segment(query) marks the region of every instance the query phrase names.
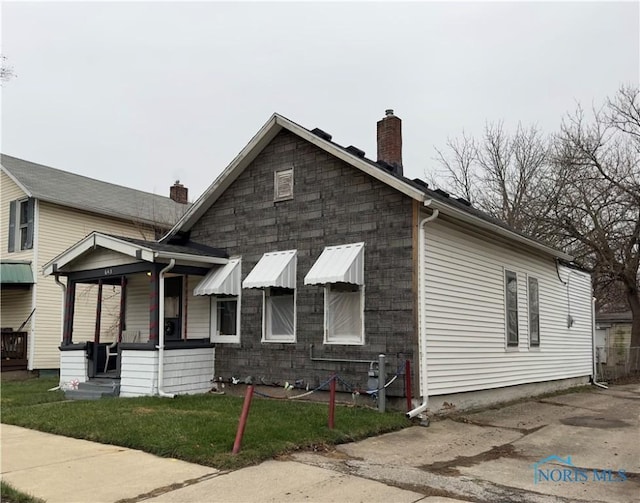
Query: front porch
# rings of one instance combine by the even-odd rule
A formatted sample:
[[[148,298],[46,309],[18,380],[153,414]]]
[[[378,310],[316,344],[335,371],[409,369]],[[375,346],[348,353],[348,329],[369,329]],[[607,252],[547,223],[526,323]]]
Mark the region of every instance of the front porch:
[[[215,349],[210,336],[210,303],[208,297],[194,296],[194,288],[212,268],[219,268],[228,262],[223,253],[214,249],[203,250],[96,234],[94,233],[45,266],[45,271],[55,275],[64,292],[65,302],[62,342],[60,346],[60,385],[66,389],[72,388],[69,396],[120,396],[124,397],[202,393],[210,390],[215,368]],[[92,326],[75,321],[76,304],[85,298],[79,292],[86,291],[89,286],[95,290],[95,318]],[[65,285],[59,278],[64,276],[67,280]]]

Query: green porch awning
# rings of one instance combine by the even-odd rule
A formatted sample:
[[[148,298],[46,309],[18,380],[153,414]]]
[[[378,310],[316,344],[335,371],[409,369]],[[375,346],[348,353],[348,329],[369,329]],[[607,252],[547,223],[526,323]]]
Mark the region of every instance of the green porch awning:
[[[32,270],[30,263],[20,263],[2,262],[0,265],[0,283],[3,285],[28,285],[34,283]]]

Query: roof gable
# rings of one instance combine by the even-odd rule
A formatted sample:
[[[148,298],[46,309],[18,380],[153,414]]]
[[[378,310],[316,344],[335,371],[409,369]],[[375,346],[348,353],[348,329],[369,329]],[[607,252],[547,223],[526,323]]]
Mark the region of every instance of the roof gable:
[[[47,202],[103,215],[167,227],[173,226],[190,206],[178,203],[166,197],[86,177],[2,154],[0,167],[28,196]]]
[[[471,206],[464,200],[451,198],[444,192],[429,189],[426,183],[419,180],[412,180],[396,174],[385,168],[384,163],[380,164],[364,157],[363,152],[354,147],[344,147],[331,141],[331,136],[321,130],[315,129],[311,131],[276,113],[268,120],[251,140],[175,225],[160,241],[168,241],[179,234],[188,232],[195,224],[263,150],[282,130],[286,130],[307,141],[328,153],[417,201],[454,219],[536,250],[546,255],[572,261],[572,256],[554,249],[511,228],[504,223]]]

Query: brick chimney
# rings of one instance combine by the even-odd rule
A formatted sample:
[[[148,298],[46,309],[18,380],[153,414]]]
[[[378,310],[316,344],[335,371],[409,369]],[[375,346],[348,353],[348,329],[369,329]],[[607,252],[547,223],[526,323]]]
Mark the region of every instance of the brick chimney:
[[[179,180],[176,180],[175,184],[170,187],[170,198],[176,202],[183,204],[188,204],[188,189],[181,184]]]
[[[377,160],[388,164],[396,174],[403,175],[402,156],[402,123],[401,119],[395,116],[392,109],[386,109],[384,118],[377,122]]]

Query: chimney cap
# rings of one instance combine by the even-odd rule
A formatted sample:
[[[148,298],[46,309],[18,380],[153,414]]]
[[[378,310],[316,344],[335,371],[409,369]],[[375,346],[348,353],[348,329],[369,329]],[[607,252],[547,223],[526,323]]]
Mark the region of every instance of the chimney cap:
[[[392,109],[386,109],[385,111],[385,115],[388,116],[393,116],[394,114],[394,110]]]

